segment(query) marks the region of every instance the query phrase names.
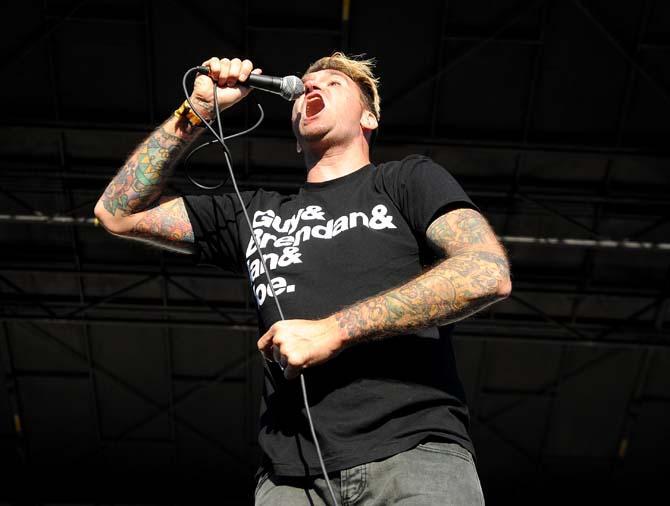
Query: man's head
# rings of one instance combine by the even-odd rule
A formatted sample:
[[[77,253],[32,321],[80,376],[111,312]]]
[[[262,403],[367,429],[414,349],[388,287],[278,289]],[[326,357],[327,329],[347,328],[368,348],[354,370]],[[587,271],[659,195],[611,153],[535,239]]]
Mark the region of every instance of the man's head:
[[[337,52],[330,56],[322,58],[309,66],[302,78],[305,85],[305,94],[295,101],[292,113],[293,129],[299,144],[305,148],[312,146],[326,147],[337,144],[345,144],[360,136],[369,143],[372,132],[377,128],[380,115],[380,100],[377,88],[379,82],[372,72],[374,61],[346,57],[343,53]]]

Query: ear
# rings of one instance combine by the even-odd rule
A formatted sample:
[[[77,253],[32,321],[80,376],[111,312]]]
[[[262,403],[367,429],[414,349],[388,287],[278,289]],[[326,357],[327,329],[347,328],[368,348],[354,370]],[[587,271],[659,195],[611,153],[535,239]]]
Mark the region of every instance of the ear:
[[[370,131],[374,130],[378,127],[378,123],[377,119],[371,111],[364,110],[360,122],[361,126],[365,129]]]

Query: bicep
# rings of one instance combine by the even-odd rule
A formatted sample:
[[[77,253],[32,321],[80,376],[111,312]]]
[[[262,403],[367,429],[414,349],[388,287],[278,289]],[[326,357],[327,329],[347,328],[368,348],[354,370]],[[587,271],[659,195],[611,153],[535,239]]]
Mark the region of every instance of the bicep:
[[[162,197],[157,205],[147,210],[132,215],[128,217],[122,232],[117,235],[142,241],[169,250],[189,254],[194,252],[194,235],[191,223],[186,210],[183,198],[175,196]]]
[[[502,256],[506,256],[503,248],[485,217],[476,210],[469,208],[459,208],[450,211],[433,220],[426,232],[426,237],[431,247],[440,255],[448,258],[464,252],[476,250],[483,251],[499,252]]]

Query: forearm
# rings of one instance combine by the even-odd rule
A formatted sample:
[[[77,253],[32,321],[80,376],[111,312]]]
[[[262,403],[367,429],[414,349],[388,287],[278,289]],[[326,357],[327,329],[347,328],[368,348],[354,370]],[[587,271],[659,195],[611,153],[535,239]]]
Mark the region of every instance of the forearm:
[[[168,179],[173,172],[174,162],[192,140],[199,136],[203,129],[192,127],[184,118],[178,118],[173,115],[154,131],[138,146],[106,188],[94,210],[99,219],[109,219],[128,216],[146,209],[160,197]]]
[[[447,259],[403,285],[345,308],[331,317],[339,324],[345,347],[358,341],[403,332],[435,325],[443,325],[463,319],[507,296],[511,289],[508,262],[502,253],[484,250],[466,252]]]

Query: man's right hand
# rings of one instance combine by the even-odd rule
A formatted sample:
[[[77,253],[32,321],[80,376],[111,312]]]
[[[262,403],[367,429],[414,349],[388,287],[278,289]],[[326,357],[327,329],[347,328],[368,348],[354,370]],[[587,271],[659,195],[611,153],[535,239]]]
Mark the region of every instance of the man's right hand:
[[[213,100],[213,91],[212,80],[218,84],[217,95],[220,111],[227,109],[243,99],[252,89],[245,86],[239,86],[239,82],[243,84],[251,73],[258,74],[263,73],[260,68],[254,69],[252,62],[248,59],[242,60],[238,58],[231,59],[213,57],[201,64],[208,67],[210,71],[208,75],[200,74],[196,77],[192,94],[190,98],[199,113],[209,120],[214,117]]]

